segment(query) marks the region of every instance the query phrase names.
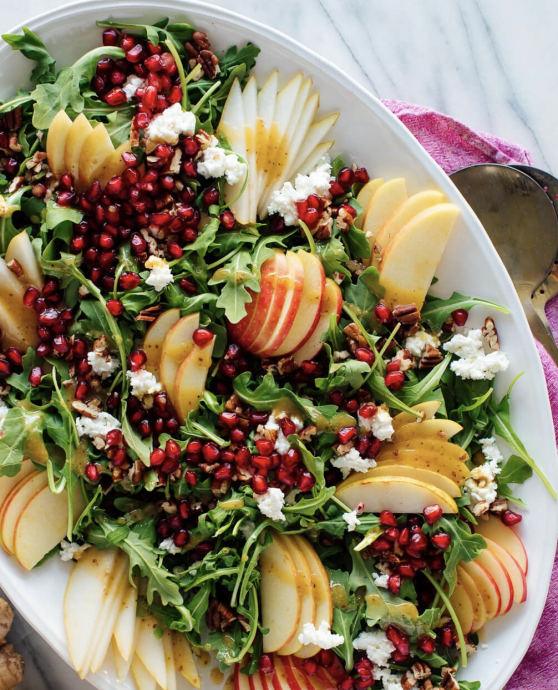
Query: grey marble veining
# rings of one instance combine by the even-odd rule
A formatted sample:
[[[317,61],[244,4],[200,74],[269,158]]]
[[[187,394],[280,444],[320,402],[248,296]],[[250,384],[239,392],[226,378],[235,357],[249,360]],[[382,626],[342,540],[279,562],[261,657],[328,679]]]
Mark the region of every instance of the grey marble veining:
[[[408,100],[441,110],[476,128],[494,133],[520,143],[532,151],[537,164],[557,173],[558,169],[558,139],[554,133],[558,100],[555,77],[558,55],[555,27],[556,6],[554,0],[461,0],[452,3],[441,0],[307,0],[217,0],[214,4],[249,16],[288,34],[335,63],[379,97]],[[25,657],[28,671],[20,690],[84,690],[93,686],[78,677],[19,616],[10,639]],[[0,33],[34,15],[64,4],[61,0],[3,0],[0,16]]]

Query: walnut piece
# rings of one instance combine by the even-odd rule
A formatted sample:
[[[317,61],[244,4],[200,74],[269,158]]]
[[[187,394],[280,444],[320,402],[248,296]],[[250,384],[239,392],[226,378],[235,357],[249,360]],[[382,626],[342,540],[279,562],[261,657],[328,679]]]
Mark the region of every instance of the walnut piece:
[[[485,323],[482,329],[482,334],[484,339],[488,344],[489,348],[494,351],[500,350],[500,346],[498,338],[498,334],[493,320],[490,316],[485,319]]]

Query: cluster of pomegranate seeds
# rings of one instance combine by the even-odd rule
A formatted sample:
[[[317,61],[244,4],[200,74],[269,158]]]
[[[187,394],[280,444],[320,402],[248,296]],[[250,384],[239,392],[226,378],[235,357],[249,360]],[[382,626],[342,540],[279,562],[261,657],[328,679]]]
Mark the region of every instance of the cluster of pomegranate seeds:
[[[159,540],[172,539],[175,546],[182,548],[188,544],[190,540],[190,532],[197,525],[200,515],[204,512],[204,508],[201,503],[193,503],[187,499],[181,499],[172,501],[166,505],[166,514],[156,522],[156,530]],[[194,553],[189,554],[196,560],[203,557],[211,548],[210,543],[206,542],[198,545]]]
[[[140,434],[143,438],[153,435],[155,443],[157,443],[157,437],[163,433],[174,435],[178,432],[180,425],[175,416],[175,412],[165,391],[157,392],[153,397],[153,403],[152,407],[148,407],[140,400],[134,396],[130,396],[128,400],[127,411],[127,415],[130,422]],[[181,472],[181,467],[178,466],[168,472],[176,475]],[[157,471],[161,479],[163,474],[160,463],[157,467]],[[165,470],[169,467],[166,464]],[[129,356],[137,355],[133,353]]]
[[[233,379],[238,375],[250,369],[250,365],[248,360],[239,346],[235,342],[228,345],[224,358],[220,361],[219,372],[225,379]],[[221,391],[227,393],[228,393],[228,389]]]

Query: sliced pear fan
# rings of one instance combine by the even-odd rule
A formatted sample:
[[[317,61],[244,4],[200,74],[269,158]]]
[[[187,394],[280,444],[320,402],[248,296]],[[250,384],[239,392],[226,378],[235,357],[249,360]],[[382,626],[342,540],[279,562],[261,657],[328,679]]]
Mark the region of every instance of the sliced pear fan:
[[[238,222],[242,224],[256,223],[257,216],[265,218],[272,194],[299,173],[308,174],[332,147],[333,141],[322,141],[336,122],[338,114],[331,115],[319,121],[315,121],[319,105],[319,94],[311,93],[312,81],[299,74],[292,78],[282,89],[278,90],[279,74],[273,71],[258,93],[255,77],[250,78],[242,92],[238,80],[234,83],[224,108],[219,130],[227,139],[233,151],[246,160],[249,171],[247,186],[241,197],[235,200],[241,189],[244,181],[232,186],[225,186],[225,196]]]

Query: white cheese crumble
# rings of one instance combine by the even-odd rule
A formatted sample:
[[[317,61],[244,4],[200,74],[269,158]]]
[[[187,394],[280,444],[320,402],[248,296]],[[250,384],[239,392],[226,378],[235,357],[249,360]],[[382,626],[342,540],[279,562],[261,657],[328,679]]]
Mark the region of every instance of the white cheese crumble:
[[[157,381],[156,377],[150,372],[145,369],[141,369],[137,371],[128,371],[127,376],[130,381],[131,389],[132,394],[137,398],[142,399],[147,396],[153,395],[161,391],[162,387],[161,383]]]
[[[113,358],[109,355],[104,355],[100,352],[96,351],[90,351],[87,356],[88,363],[90,364],[94,373],[104,379],[107,378],[119,368],[119,361],[115,358]]]
[[[391,641],[387,637],[384,631],[380,630],[374,630],[370,632],[362,632],[353,642],[354,649],[361,651],[365,651],[368,658],[375,666],[384,667],[388,665],[390,657],[395,648]]]
[[[371,430],[374,437],[381,441],[390,440],[395,432],[392,423],[392,419],[389,413],[389,411],[382,406],[378,410],[376,414],[367,421],[371,421]]]
[[[281,455],[285,455],[291,448],[290,444],[287,438],[284,434],[278,421],[285,416],[275,417],[271,414],[264,428],[277,433],[274,449]],[[290,417],[291,421],[295,424],[297,433],[302,429],[304,425],[303,422],[295,417]]]
[[[374,584],[378,587],[384,588],[388,588],[388,584],[389,576],[387,573],[380,575],[374,572],[372,572],[372,576],[374,581]]]
[[[348,527],[348,531],[351,532],[355,530],[357,526],[361,524],[361,523],[357,516],[356,510],[352,510],[343,514],[343,520],[347,523]]]
[[[403,674],[397,673],[392,673],[389,668],[382,668],[374,667],[373,671],[374,679],[382,682],[384,690],[401,690],[402,684]],[[416,682],[409,690],[413,690],[417,687]]]
[[[481,380],[492,380],[498,372],[507,370],[509,363],[507,356],[502,351],[495,351],[485,354],[483,346],[483,338],[481,329],[471,329],[465,334],[456,334],[443,346],[446,351],[457,355],[459,359],[451,363],[450,368],[457,375],[464,379]]]
[[[61,551],[60,549],[59,553],[60,558],[64,563],[75,559],[76,561],[80,559],[83,554],[91,545],[87,543],[81,545],[75,542],[70,542],[65,539],[60,542]]]
[[[487,437],[489,438],[479,439],[479,442],[481,446],[482,452],[487,461],[496,461],[497,463],[503,461],[504,458],[497,445],[494,437]]]
[[[258,508],[263,515],[275,521],[282,521],[286,519],[282,511],[285,501],[283,492],[278,488],[269,488],[265,493],[260,495],[254,493],[254,497],[258,504]]]
[[[420,358],[428,345],[437,348],[440,344],[440,339],[436,336],[425,331],[419,331],[413,336],[406,338],[404,345],[404,348],[409,350],[414,357]]]
[[[131,101],[135,95],[137,90],[146,86],[147,84],[146,80],[143,79],[134,74],[132,74],[127,78],[122,87],[126,95],[128,101]]]
[[[320,197],[330,198],[329,188],[331,179],[331,166],[329,157],[325,156],[318,164],[315,169],[307,175],[297,175],[293,184],[287,181],[281,189],[273,192],[267,211],[269,215],[278,214],[283,217],[286,225],[290,226],[298,224],[298,216],[296,202],[305,200],[314,193]]]
[[[148,142],[152,146],[165,143],[173,145],[177,145],[180,135],[192,135],[195,133],[196,121],[195,115],[191,112],[187,111],[183,111],[180,103],[175,103],[153,119],[148,126],[147,133]]]
[[[228,184],[233,185],[243,180],[246,175],[247,168],[245,164],[241,162],[235,153],[228,153],[220,146],[213,145],[203,149],[201,158],[197,162],[197,169],[199,174],[206,178],[220,178],[224,176]]]
[[[471,511],[475,516],[479,516],[487,512],[490,506],[497,499],[497,484],[494,477],[502,471],[497,461],[494,459],[475,468],[471,471],[471,476],[465,481],[465,487],[471,499],[474,503],[471,507]]]
[[[157,292],[161,292],[166,287],[175,281],[169,264],[163,259],[154,255],[149,257],[144,266],[151,271],[148,277],[145,281],[147,285],[153,286]]]
[[[349,475],[351,471],[362,472],[366,472],[376,466],[376,462],[372,459],[366,459],[361,456],[356,448],[351,448],[346,454],[332,459],[331,464],[335,467],[341,470],[344,479]]]
[[[6,417],[10,409],[3,400],[0,400],[0,429],[1,429],[4,423]]]
[[[182,547],[177,546],[174,542],[172,538],[168,538],[164,540],[159,544],[159,549],[166,551],[171,554],[174,555],[181,553]]]
[[[305,623],[303,627],[303,632],[299,635],[298,640],[304,645],[314,644],[323,649],[330,649],[344,643],[344,636],[335,634],[330,631],[330,627],[327,621],[323,620],[317,629],[312,623]]]
[[[101,412],[94,418],[80,416],[76,421],[76,427],[80,437],[87,436],[91,438],[94,446],[99,449],[103,449],[105,445],[105,438],[109,431],[121,428],[121,422],[107,412]]]

